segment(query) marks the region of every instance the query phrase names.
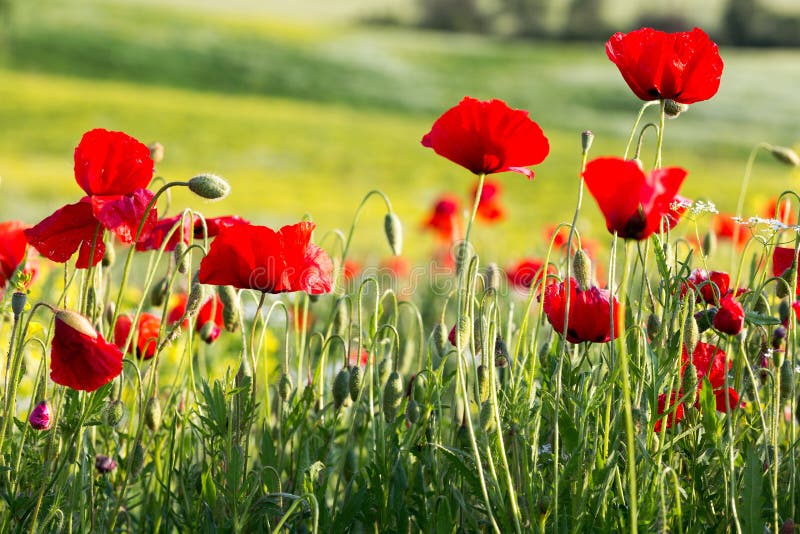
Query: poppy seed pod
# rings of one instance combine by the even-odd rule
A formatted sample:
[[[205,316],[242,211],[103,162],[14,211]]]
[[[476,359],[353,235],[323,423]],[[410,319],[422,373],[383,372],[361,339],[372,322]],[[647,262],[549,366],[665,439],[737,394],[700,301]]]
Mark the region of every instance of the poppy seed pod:
[[[332,388],[332,392],[335,408],[338,410],[343,404],[349,393],[350,385],[350,373],[349,369],[345,367],[338,372],[334,380]]]
[[[209,173],[196,176],[192,178],[188,181],[188,188],[197,195],[203,198],[211,200],[217,200],[225,198],[229,194],[231,189],[229,184],[222,177]]]
[[[587,154],[593,144],[594,136],[593,132],[589,130],[581,132],[581,145],[583,154]]]
[[[280,398],[285,402],[288,400],[293,390],[293,383],[291,377],[288,373],[283,373],[279,379],[278,390]]]
[[[672,119],[677,118],[680,114],[685,112],[689,110],[689,105],[680,103],[675,101],[671,99],[666,99],[664,102],[664,111],[666,117]]]
[[[154,307],[159,307],[163,305],[166,295],[168,288],[169,282],[167,277],[163,277],[151,288],[150,295],[150,304]]]
[[[591,284],[591,261],[586,253],[581,248],[575,252],[572,261],[572,266],[575,278],[581,290],[587,290]]]
[[[16,320],[21,314],[23,312],[27,302],[27,294],[23,292],[17,291],[12,294],[11,303],[11,307],[14,316]]]
[[[145,423],[151,432],[157,432],[161,424],[162,415],[160,403],[157,397],[153,396],[148,401],[145,408]]]
[[[398,216],[392,212],[386,214],[384,221],[384,228],[386,237],[392,251],[395,256],[400,256],[402,252],[403,238],[402,225]]]
[[[363,371],[359,365],[355,365],[350,368],[349,385],[349,393],[352,401],[355,402],[361,389],[363,381]]]
[[[793,149],[786,147],[769,145],[768,149],[775,159],[780,162],[792,166],[800,166],[800,156]]]
[[[237,295],[236,290],[233,286],[227,285],[221,285],[216,287],[220,301],[223,306],[222,310],[224,327],[229,332],[234,332],[238,329],[240,321]]]

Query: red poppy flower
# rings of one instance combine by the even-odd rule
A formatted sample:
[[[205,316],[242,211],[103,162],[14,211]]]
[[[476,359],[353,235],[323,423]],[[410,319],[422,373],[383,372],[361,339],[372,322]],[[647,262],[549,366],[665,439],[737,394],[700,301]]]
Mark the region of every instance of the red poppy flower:
[[[717,46],[702,30],[695,28],[690,32],[667,33],[649,28],[643,28],[626,34],[618,32],[613,35],[606,44],[606,53],[610,60],[615,63],[626,82],[637,97],[645,101],[663,99],[670,99],[683,104],[689,104],[709,99],[714,96],[719,88],[723,65]]]
[[[678,191],[687,174],[685,170],[676,167],[657,169],[645,175],[636,162],[612,157],[596,159],[588,163],[583,174],[587,187],[597,202],[606,220],[607,229],[612,233],[616,232],[621,238],[642,240],[659,231],[662,219],[666,221],[667,228],[674,228],[685,209],[684,198],[678,195]]]
[[[786,271],[792,267],[795,257],[795,252],[794,248],[784,247],[775,247],[772,258],[773,262],[772,274],[777,277],[781,276]],[[796,294],[800,296],[800,287],[796,287]]]
[[[381,261],[380,267],[392,276],[396,278],[401,278],[406,276],[409,274],[411,267],[409,260],[401,256],[391,256]]]
[[[86,318],[72,311],[60,310],[55,315],[55,329],[51,349],[51,378],[55,383],[63,385],[75,390],[93,391],[109,382],[121,373],[123,356],[119,348],[105,340],[92,326]]]
[[[212,298],[207,299],[203,304],[198,312],[195,323],[197,326],[197,331],[204,342],[210,344],[218,338],[224,327],[223,311],[224,305],[216,293]],[[178,301],[171,309],[167,317],[167,321],[170,325],[178,322],[184,317],[187,300],[187,296],[184,294],[178,296]],[[188,321],[184,321],[182,325],[184,328],[188,327]]]
[[[719,239],[733,241],[735,235],[737,241],[733,244],[738,248],[742,248],[750,237],[750,232],[744,227],[735,222],[732,215],[726,214],[717,214],[713,220],[713,226],[714,232]]]
[[[585,290],[581,290],[576,280],[572,279],[570,286],[569,312],[567,330],[567,341],[574,343],[587,342],[604,343],[609,341],[617,336],[620,314],[619,303],[615,297],[613,301],[615,313],[614,330],[613,337],[610,330],[611,306],[611,297],[609,292],[592,286]],[[545,287],[543,308],[548,320],[556,332],[563,336],[567,292],[566,283],[563,281],[556,284],[551,284]]]
[[[505,210],[499,201],[499,197],[502,190],[501,183],[495,180],[486,179],[482,189],[476,214],[478,219],[488,223],[498,222],[504,219],[505,215]],[[477,192],[477,183],[471,191],[471,198],[474,198]]]
[[[764,217],[777,220],[787,225],[797,225],[798,221],[795,211],[792,210],[790,202],[788,198],[784,198],[781,203],[780,208],[778,208],[778,197],[774,197],[768,201],[764,208],[763,213]]]
[[[661,394],[658,396],[657,407],[657,418],[654,427],[654,431],[658,433],[662,431],[662,417],[667,408],[667,394]],[[667,416],[665,428],[669,428],[681,421],[682,421],[685,415],[683,402],[674,409],[671,414]],[[679,397],[679,393],[673,392],[669,396],[669,409],[673,408]]]
[[[514,287],[521,290],[528,290],[534,282],[538,284],[544,271],[544,262],[534,258],[523,258],[512,265],[507,269],[506,273],[508,281]],[[552,265],[548,265],[546,270],[548,274],[554,274],[556,271]],[[553,283],[546,280],[547,284]]]
[[[193,230],[191,221],[189,217],[184,218],[182,214],[172,217],[159,219],[147,235],[140,239],[136,244],[136,250],[141,251],[158,250],[164,243],[165,239],[175,225],[183,218],[182,228],[177,228],[170,236],[164,250],[169,252],[174,251],[178,243],[182,240],[186,245],[190,242],[193,234]]]
[[[738,334],[742,329],[744,325],[744,319],[745,315],[743,307],[740,303],[736,301],[732,295],[726,295],[721,299],[719,308],[713,319],[713,326],[721,332],[732,335]]]
[[[730,286],[730,278],[729,274],[725,272],[715,271],[708,272],[703,269],[695,269],[687,279],[688,286],[698,292],[706,303],[713,305],[718,303],[721,298],[733,292]],[[741,288],[736,292],[736,296],[738,296],[747,290]],[[681,292],[682,297],[688,287],[685,283]]]
[[[359,366],[364,367],[368,364],[369,355],[368,351],[362,349],[360,356],[359,356],[357,351],[354,350],[349,353],[349,366]]]
[[[241,217],[234,215],[227,216],[224,216],[205,219],[209,239],[210,238],[216,237],[219,233],[221,229],[244,223],[247,224],[251,224],[249,222]],[[204,235],[202,222],[199,218],[194,221],[194,239],[202,239]]]
[[[465,96],[460,103],[447,111],[435,121],[430,131],[422,139],[422,145],[432,149],[438,154],[466,168],[475,174],[490,174],[511,171],[522,173],[532,180],[534,172],[525,167],[541,163],[549,153],[549,143],[538,124],[530,119],[527,111],[511,109],[505,102],[498,100],[481,101]]]
[[[277,232],[267,227],[243,223],[222,229],[211,245],[208,253],[201,262],[199,273],[199,281],[204,284],[229,285],[244,289],[254,289],[269,293],[304,291],[310,294],[326,293],[331,291],[333,265],[328,255],[319,247],[310,243],[311,234],[316,225],[311,222],[301,222],[294,225],[283,227]]]
[[[161,323],[160,319],[154,315],[149,313],[142,313],[139,318],[137,325],[137,331],[134,335],[129,352],[134,352],[137,358],[150,359],[155,355],[157,347]],[[132,325],[132,318],[128,315],[122,315],[118,317],[114,327],[114,343],[120,350],[124,350]],[[136,347],[134,351],[132,346]]]
[[[559,250],[565,248],[567,244],[569,235],[569,228],[565,226],[550,225],[544,229],[544,236],[547,245],[552,240],[554,249]],[[581,235],[580,245],[585,252],[592,258],[596,257],[600,247],[599,242]],[[578,242],[577,237],[573,237],[573,247],[577,248]]]
[[[23,231],[28,227],[20,221],[8,221],[6,222],[0,222],[0,291],[4,287],[14,274],[25,258],[26,252],[27,242]]]
[[[460,237],[460,210],[458,198],[453,195],[444,195],[437,200],[433,208],[431,215],[423,227],[431,230],[443,241],[448,242],[452,242]]]
[[[152,177],[153,164],[146,146],[124,133],[97,129],[85,133],[75,152],[75,177],[78,184],[88,194],[77,203],[64,206],[26,232],[29,243],[44,256],[54,261],[64,263],[79,249],[77,267],[84,268],[97,263],[104,256],[103,229],[111,231],[124,243],[132,243],[140,224],[144,220],[142,235],[147,235],[157,222],[156,208],[146,209],[155,194],[145,188]]]

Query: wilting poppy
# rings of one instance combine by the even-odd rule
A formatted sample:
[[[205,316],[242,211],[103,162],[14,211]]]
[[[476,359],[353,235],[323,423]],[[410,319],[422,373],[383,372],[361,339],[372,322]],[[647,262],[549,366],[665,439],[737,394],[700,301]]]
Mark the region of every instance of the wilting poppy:
[[[567,329],[567,341],[574,343],[587,342],[604,343],[609,341],[617,336],[620,317],[620,310],[618,300],[613,298],[615,316],[613,337],[611,333],[611,297],[609,291],[592,286],[585,290],[581,290],[576,280],[572,279],[570,285],[569,311]],[[564,324],[567,294],[566,281],[555,284],[549,284],[544,291],[543,310],[554,331],[564,335]]]
[[[437,119],[429,132],[421,140],[422,145],[432,149],[438,154],[469,170],[475,174],[490,174],[511,171],[522,173],[532,180],[534,172],[526,167],[541,163],[549,153],[549,143],[538,124],[530,119],[527,111],[513,109],[501,100],[482,101],[465,96],[458,105],[450,109]]]
[[[606,54],[618,68],[624,79],[636,96],[644,101],[666,99],[685,104],[711,99],[719,88],[723,65],[717,46],[702,30],[695,28],[689,32],[666,33],[647,27],[627,33],[616,32],[606,43]]]
[[[487,223],[499,222],[505,218],[505,210],[501,203],[499,197],[503,187],[498,180],[486,179],[482,189],[476,213],[477,219]],[[471,197],[474,199],[477,192],[477,184],[472,188]]]
[[[224,305],[216,293],[213,297],[208,299],[203,303],[198,312],[195,323],[197,327],[196,329],[203,341],[210,344],[218,338],[224,327],[223,311]],[[168,324],[173,324],[179,322],[183,317],[185,313],[187,300],[187,296],[183,294],[178,296],[176,304],[171,308],[167,318]],[[184,321],[182,325],[184,328],[188,326],[188,322]]]
[[[106,341],[92,326],[86,318],[72,311],[60,310],[55,314],[55,328],[51,348],[51,367],[50,377],[55,383],[69,387],[74,390],[93,391],[111,381],[121,373],[123,355],[118,347]]]
[[[161,323],[160,319],[154,315],[149,313],[141,313],[137,325],[137,330],[134,334],[129,352],[135,353],[138,358],[150,359],[156,354]],[[114,343],[120,350],[124,349],[133,323],[132,318],[128,315],[122,315],[118,317],[114,327]]]
[[[158,250],[164,243],[166,237],[179,220],[183,219],[182,224],[170,236],[167,242],[164,250],[169,252],[174,251],[178,243],[182,241],[186,244],[190,243],[193,233],[191,219],[182,215],[159,219],[149,233],[140,239],[136,244],[136,250],[141,251]]]
[[[732,295],[726,295],[720,300],[720,304],[713,320],[713,326],[721,332],[732,335],[738,334],[743,329],[745,315],[743,306],[735,300]]]
[[[764,217],[777,220],[787,225],[797,225],[797,217],[795,211],[792,210],[790,202],[788,198],[784,198],[781,202],[780,209],[778,206],[778,197],[774,197],[769,200],[764,207],[763,213]]]
[[[736,237],[735,247],[740,248],[747,242],[751,235],[747,228],[740,225],[735,221],[730,214],[718,214],[713,219],[713,229],[718,239],[733,241]]]
[[[28,227],[20,221],[7,221],[5,222],[0,222],[0,291],[6,285],[25,258],[26,252],[27,242],[23,231]]]
[[[782,276],[784,272],[791,268],[795,259],[795,252],[794,248],[784,247],[778,247],[776,246],[773,252],[773,258],[772,256],[773,263],[772,274],[777,277]],[[800,285],[796,289],[796,294],[800,296]]]
[[[243,223],[222,229],[211,245],[209,251],[200,263],[199,280],[203,284],[230,285],[243,289],[253,289],[268,293],[304,291],[310,294],[326,293],[331,291],[333,265],[329,256],[320,248],[310,242],[312,232],[316,225],[311,222],[301,222],[294,225],[283,227],[276,232],[270,228]]]
[[[636,162],[612,157],[594,159],[588,163],[583,174],[587,188],[594,197],[605,218],[607,229],[612,233],[616,232],[621,238],[642,240],[659,231],[663,218],[667,228],[673,228],[686,208],[683,197],[678,195],[678,191],[687,174],[685,170],[676,167],[657,169],[645,174]]]
[[[157,222],[156,208],[146,209],[155,194],[145,188],[153,175],[153,164],[146,146],[124,133],[96,129],[85,133],[75,152],[75,180],[87,195],[78,202],[64,206],[25,232],[28,242],[44,256],[56,262],[65,262],[78,250],[79,256],[76,267],[85,268],[100,261],[104,254],[103,233],[104,229],[111,231],[124,243],[132,243],[143,220],[142,236],[146,236]]]
[[[205,218],[206,227],[209,238],[217,237],[221,229],[244,223],[251,224],[240,216],[232,215],[227,216],[223,216],[210,218]],[[203,222],[198,217],[194,223],[194,239],[202,239],[204,235],[203,228]]]
[[[458,197],[451,195],[442,195],[435,203],[430,216],[424,224],[424,228],[431,230],[438,237],[443,241],[448,242],[452,242],[460,237],[460,210]]]
[[[521,290],[526,290],[530,288],[533,283],[540,283],[542,275],[545,270],[544,262],[535,258],[523,258],[511,265],[506,272],[507,278],[510,284],[514,287]],[[552,265],[548,265],[546,271],[549,274],[555,273],[555,269]],[[544,283],[552,283],[548,281]]]

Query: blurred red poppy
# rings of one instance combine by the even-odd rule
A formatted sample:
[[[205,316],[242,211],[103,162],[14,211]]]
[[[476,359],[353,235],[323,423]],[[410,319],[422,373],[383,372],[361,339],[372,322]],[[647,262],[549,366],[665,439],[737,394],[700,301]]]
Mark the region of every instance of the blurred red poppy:
[[[743,306],[735,300],[732,295],[726,295],[720,300],[720,304],[713,320],[713,326],[719,331],[731,335],[736,335],[743,329],[745,315]]]
[[[133,242],[140,224],[144,220],[141,236],[147,236],[157,222],[157,215],[155,207],[147,211],[147,207],[155,194],[145,188],[153,175],[153,164],[147,147],[125,133],[96,129],[85,133],[75,152],[75,180],[88,195],[78,202],[64,206],[25,232],[29,243],[48,259],[63,263],[79,250],[77,268],[85,268],[96,264],[104,256],[103,229],[111,231],[124,243],[128,244]]]
[[[478,220],[488,223],[493,223],[501,221],[505,218],[505,209],[500,202],[499,196],[503,188],[498,180],[486,179],[482,189],[476,213]],[[472,189],[470,197],[474,199],[477,192],[477,183]]]
[[[798,224],[796,212],[792,210],[790,202],[788,198],[784,198],[781,202],[780,209],[778,207],[778,197],[773,197],[768,201],[764,207],[763,214],[764,217],[777,220],[787,225],[796,225]]]
[[[219,233],[221,229],[244,223],[247,224],[251,224],[240,216],[232,215],[227,216],[223,216],[210,218],[205,219],[209,239],[210,238],[216,237]],[[194,239],[202,239],[204,235],[202,219],[196,218],[194,224]]]
[[[12,277],[17,269],[25,259],[27,246],[27,242],[23,231],[28,227],[20,221],[7,221],[5,222],[0,222],[0,291]]]
[[[345,282],[349,282],[353,280],[361,273],[362,267],[356,260],[346,259],[342,267],[343,271],[342,275]]]
[[[774,250],[772,259],[773,261],[772,274],[777,277],[781,276],[786,271],[791,268],[795,260],[795,252],[794,248],[776,246]],[[795,291],[797,295],[800,295],[800,286],[798,286]]]
[[[587,342],[604,343],[609,341],[617,336],[620,316],[619,304],[616,298],[613,299],[615,316],[613,337],[611,333],[611,297],[609,291],[592,286],[585,290],[581,290],[576,280],[572,279],[570,285],[569,311],[567,329],[567,341],[574,343]],[[544,297],[543,308],[548,320],[556,332],[563,336],[565,313],[567,304],[566,300],[567,294],[566,281],[555,284],[549,284],[544,291]]]
[[[509,171],[520,172],[532,180],[534,172],[526,167],[541,163],[549,153],[549,143],[538,124],[530,119],[527,111],[511,109],[505,102],[497,99],[482,101],[465,96],[458,105],[450,109],[435,121],[430,131],[421,140],[422,145],[432,149],[438,154],[466,168],[475,174],[491,174]]]
[[[161,323],[160,319],[154,315],[149,313],[142,313],[139,318],[137,325],[137,331],[132,339],[131,346],[128,350],[129,353],[134,353],[139,358],[150,359],[156,354]],[[129,315],[122,315],[118,317],[114,327],[114,344],[121,350],[125,349],[125,344],[129,336],[133,321]],[[132,349],[135,345],[135,351]]]
[[[220,335],[224,326],[224,322],[223,315],[224,305],[216,293],[212,298],[207,299],[199,309],[195,323],[197,331],[204,342],[209,344],[216,340]],[[171,325],[181,321],[185,313],[187,300],[186,294],[182,294],[177,297],[177,302],[170,310],[167,316],[167,322]],[[183,321],[182,327],[188,327],[188,321]]]
[[[751,234],[747,228],[739,224],[733,220],[732,215],[728,214],[717,214],[713,219],[713,228],[717,238],[723,240],[733,241],[736,236],[736,242],[732,244],[737,248],[742,248],[751,236]]]
[[[253,289],[268,293],[304,291],[310,294],[326,293],[331,291],[333,265],[328,255],[319,247],[310,243],[311,234],[316,225],[311,222],[301,222],[294,225],[283,227],[276,232],[270,228],[243,223],[222,229],[200,264],[199,279],[203,284],[230,285],[243,289]]]
[[[457,240],[460,236],[460,226],[459,201],[457,197],[453,195],[442,195],[435,203],[431,215],[424,224],[424,228],[429,229],[441,240],[448,243]]]
[[[569,234],[569,226],[548,225],[544,231],[544,236],[547,245],[552,239],[554,250],[563,249],[567,245]],[[580,243],[581,247],[590,257],[595,258],[600,250],[600,245],[597,241],[581,235]],[[577,248],[578,242],[577,234],[573,238],[573,250]]]
[[[594,197],[606,220],[607,229],[612,233],[616,232],[621,238],[642,240],[659,231],[663,218],[668,229],[673,228],[686,208],[683,198],[677,193],[687,174],[685,170],[676,167],[657,169],[645,175],[636,162],[612,157],[594,159],[588,163],[583,174],[587,188]]]
[[[181,214],[173,217],[159,219],[147,235],[140,239],[136,244],[136,250],[141,251],[158,250],[164,244],[164,240],[172,229],[183,216]],[[193,233],[192,224],[190,218],[186,216],[180,226],[170,236],[167,242],[164,250],[169,252],[174,251],[178,243],[182,241],[186,244],[190,243]]]
[[[615,63],[627,84],[637,97],[645,101],[663,99],[670,99],[681,104],[689,104],[709,99],[714,96],[719,88],[723,65],[717,46],[702,29],[696,28],[689,32],[667,33],[647,27],[627,33],[616,32],[606,43],[606,53],[610,60]]]
[[[521,290],[526,290],[530,288],[534,281],[538,284],[541,280],[542,273],[544,272],[544,262],[534,258],[524,258],[519,260],[508,268],[506,272],[507,278],[510,284],[514,287]],[[552,265],[548,265],[546,271],[549,274],[554,274],[556,271]],[[544,283],[549,284],[553,283],[551,280]]]
[[[51,378],[55,383],[69,387],[74,390],[93,391],[109,382],[121,373],[123,356],[119,348],[105,340],[92,326],[86,318],[72,311],[60,310],[55,315],[55,328],[51,348]]]

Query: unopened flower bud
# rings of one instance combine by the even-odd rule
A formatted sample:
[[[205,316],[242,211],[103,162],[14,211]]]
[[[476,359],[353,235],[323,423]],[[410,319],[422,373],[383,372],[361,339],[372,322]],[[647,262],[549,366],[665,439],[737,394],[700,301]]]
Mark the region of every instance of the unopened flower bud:
[[[106,324],[111,324],[114,318],[115,312],[115,302],[108,302],[105,307],[103,313],[103,318]]]
[[[477,369],[477,382],[479,397],[480,402],[483,403],[488,399],[490,391],[490,371],[487,367],[483,365],[479,365]]]
[[[67,310],[58,310],[56,313],[56,319],[61,321],[74,330],[92,338],[97,338],[98,334],[90,322],[83,316],[75,312]]]
[[[213,320],[205,322],[199,329],[199,336],[201,340],[207,344],[213,343],[221,334],[221,329],[215,324]]]
[[[348,387],[351,400],[355,402],[357,399],[363,383],[363,377],[364,373],[361,367],[357,365],[355,365],[350,368],[350,374]]]
[[[27,302],[27,295],[25,292],[17,291],[12,294],[11,301],[11,307],[14,316],[17,320],[21,314],[24,310]]]
[[[192,280],[184,314],[184,318],[186,319],[195,317],[200,309],[204,299],[204,286],[199,281],[197,274],[192,279]]]
[[[378,383],[385,383],[388,379],[393,370],[394,366],[393,360],[391,356],[385,356],[381,361],[378,366]]]
[[[415,399],[419,403],[424,402],[426,394],[427,382],[425,376],[426,375],[418,374],[414,376],[414,380],[412,385],[411,398]]]
[[[154,307],[158,307],[162,306],[166,297],[167,292],[169,283],[167,277],[163,277],[152,286],[150,293],[150,304]]]
[[[458,320],[456,326],[456,331],[455,333],[456,339],[462,350],[463,350],[469,346],[471,331],[470,321],[466,315],[461,315]]]
[[[388,422],[392,422],[396,418],[398,410],[402,402],[403,392],[403,386],[402,379],[397,372],[392,372],[389,377],[384,387],[383,402],[383,413],[385,418]]]
[[[419,420],[421,416],[421,408],[419,404],[413,398],[409,398],[406,407],[406,418],[410,424],[416,424]]]
[[[343,471],[344,479],[349,482],[355,475],[358,471],[358,459],[356,454],[354,450],[351,448],[346,451],[344,460]]]
[[[775,159],[782,163],[792,166],[800,166],[800,156],[791,148],[779,146],[769,146],[768,149]]]
[[[153,396],[148,401],[145,408],[145,422],[150,431],[154,433],[157,432],[161,424],[162,415],[160,403],[157,397]]]
[[[787,357],[781,365],[779,375],[780,380],[779,389],[781,399],[786,399],[791,395],[794,383],[794,369],[789,359]]]
[[[496,263],[489,263],[486,268],[484,274],[484,284],[487,289],[491,288],[496,292],[500,292],[501,278],[501,271]]]
[[[187,245],[183,241],[179,241],[176,245],[174,249],[173,253],[177,268],[180,273],[184,274],[188,271],[190,266],[188,253],[186,253],[188,249]]]
[[[348,333],[350,324],[349,311],[349,307],[347,299],[341,298],[336,301],[333,320],[333,333],[334,333],[344,338],[348,337]]]
[[[778,313],[780,321],[784,324],[788,324],[789,316],[790,316],[791,308],[787,300],[782,300],[779,304],[778,309]]]
[[[581,133],[581,145],[583,154],[587,154],[591,147],[594,139],[594,135],[592,131],[586,130]]]
[[[776,350],[780,349],[783,342],[787,335],[787,331],[785,327],[779,325],[773,332],[771,343],[771,347]]]
[[[141,471],[144,465],[145,457],[145,452],[143,446],[138,441],[131,452],[130,471],[131,476],[135,478]]]
[[[335,377],[332,389],[332,394],[335,408],[338,409],[342,406],[350,391],[350,370],[346,367],[340,370]]]
[[[384,221],[384,228],[387,239],[393,254],[396,256],[400,256],[402,252],[403,238],[402,225],[398,216],[392,212],[386,214]]]
[[[705,256],[713,256],[716,250],[717,246],[717,237],[716,233],[712,230],[711,230],[705,234],[703,240],[703,252]]]
[[[157,165],[163,160],[164,154],[164,148],[162,144],[158,142],[154,142],[147,145],[150,152],[150,156],[153,163]]]
[[[581,248],[574,253],[572,262],[573,272],[576,280],[581,290],[587,290],[591,284],[591,261],[586,253]]]
[[[688,313],[684,324],[683,343],[688,354],[692,355],[699,341],[699,336],[700,334],[697,322],[692,314]]]
[[[107,403],[103,414],[106,424],[110,427],[114,427],[122,420],[124,413],[124,406],[121,400],[117,399]]]
[[[190,179],[188,183],[188,187],[192,192],[205,199],[214,200],[222,199],[229,195],[231,189],[229,184],[222,177],[209,173],[196,176]]]
[[[225,328],[228,332],[234,332],[238,329],[240,321],[239,315],[238,300],[236,290],[233,286],[227,285],[217,287],[217,292],[223,307],[222,313],[223,317],[223,321]]]
[[[699,384],[697,373],[697,369],[692,360],[690,360],[685,369],[683,374],[682,385],[682,391],[685,393],[696,392]],[[689,403],[694,403],[694,397],[690,397]]]
[[[101,263],[103,267],[109,267],[114,264],[116,257],[115,248],[109,241],[106,245],[105,251]]]
[[[482,404],[479,417],[480,421],[480,425],[483,431],[487,433],[492,433],[495,429],[495,422],[493,410],[493,404],[490,399]]]
[[[51,425],[51,416],[47,401],[42,401],[37,404],[31,412],[28,420],[31,427],[36,430],[48,430]]]
[[[753,307],[753,311],[758,314],[763,315],[769,315],[769,303],[766,297],[763,293],[760,293]]]
[[[661,321],[657,314],[653,313],[650,313],[647,318],[646,327],[647,334],[650,340],[654,339],[660,334],[661,330]]]
[[[793,266],[783,271],[780,277],[784,282],[779,281],[776,285],[776,296],[779,298],[785,298],[790,294],[790,290],[794,287],[796,270],[794,266]]]
[[[714,318],[716,315],[718,310],[714,307],[709,307],[711,308],[704,309],[694,314],[694,317],[698,327],[698,331],[701,333],[709,329],[713,324]]]
[[[433,344],[439,357],[444,357],[447,350],[448,333],[446,325],[441,322],[434,325],[431,336],[433,341]]]
[[[288,400],[293,390],[293,383],[291,378],[288,373],[283,373],[279,379],[278,390],[280,398],[285,402]]]
[[[678,117],[681,113],[685,112],[689,109],[689,105],[680,103],[670,99],[666,99],[664,102],[664,111],[667,118],[673,119]]]
[[[112,472],[117,466],[117,462],[110,457],[101,454],[97,454],[95,461],[95,466],[97,470],[100,474],[106,474]]]

